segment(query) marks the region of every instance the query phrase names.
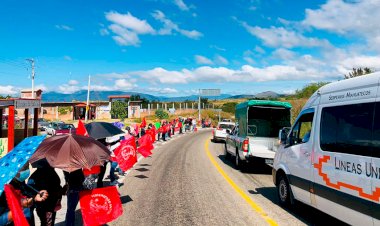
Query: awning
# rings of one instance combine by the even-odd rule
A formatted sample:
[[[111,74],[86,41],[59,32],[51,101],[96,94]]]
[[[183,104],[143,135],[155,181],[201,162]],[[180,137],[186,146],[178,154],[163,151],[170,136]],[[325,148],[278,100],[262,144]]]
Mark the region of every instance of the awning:
[[[86,107],[86,104],[82,103],[75,105],[77,107]],[[89,104],[90,107],[94,107],[97,105],[93,104]]]

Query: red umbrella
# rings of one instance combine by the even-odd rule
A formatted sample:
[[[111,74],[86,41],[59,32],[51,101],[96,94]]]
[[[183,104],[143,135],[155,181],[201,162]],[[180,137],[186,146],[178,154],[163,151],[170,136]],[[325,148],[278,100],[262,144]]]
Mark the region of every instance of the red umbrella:
[[[46,159],[50,166],[61,169],[68,172],[71,172],[82,168],[89,169],[94,166],[101,165],[110,158],[110,151],[100,142],[90,137],[71,134],[65,134],[51,137],[44,140],[29,161],[33,165],[38,165],[38,161]]]

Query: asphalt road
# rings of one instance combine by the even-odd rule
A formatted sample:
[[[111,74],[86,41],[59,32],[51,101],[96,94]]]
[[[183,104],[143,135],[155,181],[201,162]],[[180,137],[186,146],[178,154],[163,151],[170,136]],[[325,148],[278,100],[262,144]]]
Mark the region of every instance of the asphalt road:
[[[233,167],[232,161],[226,160],[223,153],[224,143],[210,143],[211,130],[205,130],[190,134],[182,135],[160,145],[154,151],[152,156],[139,162],[125,178],[125,184],[119,190],[123,204],[124,214],[109,225],[242,225],[268,225],[268,220],[279,225],[322,225],[331,224],[338,225],[342,223],[323,213],[305,205],[298,204],[291,210],[279,207],[277,198],[271,175],[271,168],[266,166],[259,166],[258,169],[241,172]],[[207,154],[207,145],[212,157],[220,168],[219,171],[213,162]],[[234,188],[225,178],[229,177],[238,188]],[[248,201],[241,196],[248,196]],[[224,171],[224,177],[220,171]]]

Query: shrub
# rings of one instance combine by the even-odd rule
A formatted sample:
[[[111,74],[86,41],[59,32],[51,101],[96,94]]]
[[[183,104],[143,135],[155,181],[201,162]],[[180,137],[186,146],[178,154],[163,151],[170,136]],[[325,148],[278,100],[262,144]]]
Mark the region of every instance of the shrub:
[[[167,119],[169,118],[169,114],[167,112],[160,108],[161,109],[157,109],[155,113],[156,117],[159,119]]]

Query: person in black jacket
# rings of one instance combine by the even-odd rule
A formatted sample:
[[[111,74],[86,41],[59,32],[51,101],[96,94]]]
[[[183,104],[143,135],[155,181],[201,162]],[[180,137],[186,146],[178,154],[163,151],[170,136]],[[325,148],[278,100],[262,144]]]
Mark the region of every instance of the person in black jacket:
[[[36,203],[35,207],[38,217],[40,218],[41,226],[51,226],[55,224],[56,211],[60,210],[61,204],[60,206],[62,195],[62,188],[60,185],[60,179],[53,167],[47,166],[42,168],[38,168],[30,177],[28,181],[28,185],[30,185],[38,190],[46,190],[49,194],[48,198],[44,202],[40,203]]]

